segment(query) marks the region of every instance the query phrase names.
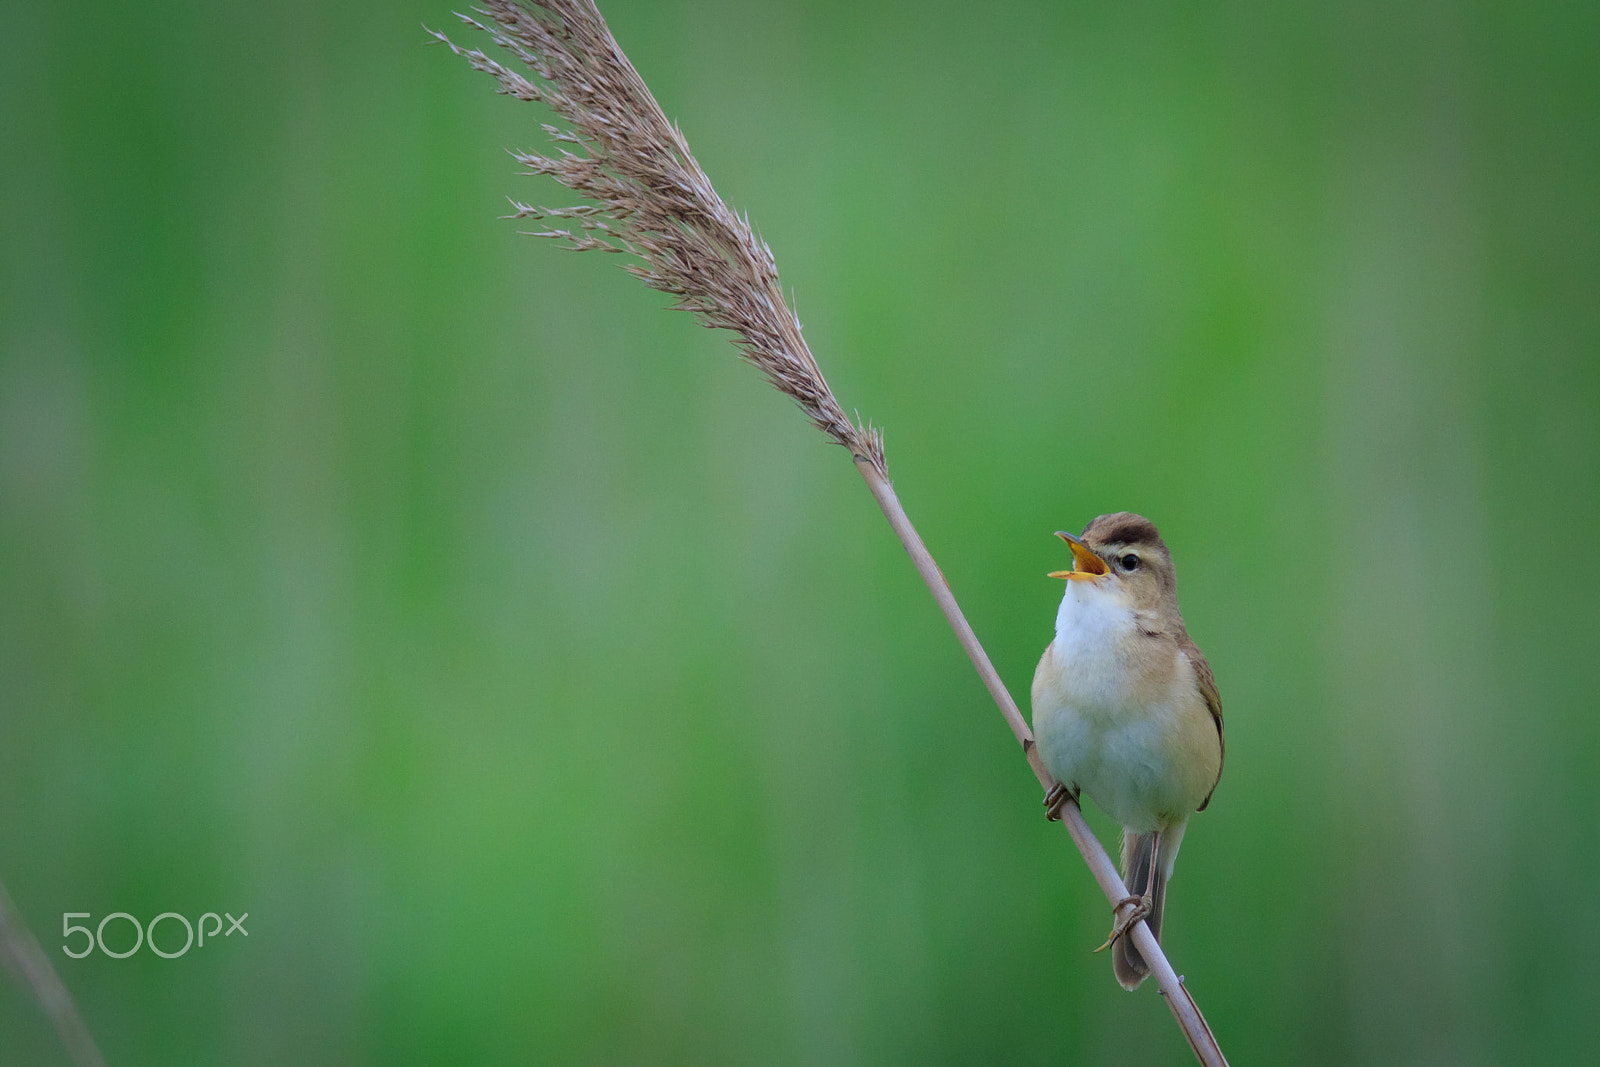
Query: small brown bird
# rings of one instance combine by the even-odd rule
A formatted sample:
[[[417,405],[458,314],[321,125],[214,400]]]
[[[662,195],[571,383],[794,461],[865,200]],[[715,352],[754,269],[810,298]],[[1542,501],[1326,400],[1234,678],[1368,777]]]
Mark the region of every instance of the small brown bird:
[[[1058,532],[1074,553],[1074,569],[1050,574],[1068,581],[1055,621],[1055,636],[1038,665],[1032,687],[1033,726],[1041,760],[1060,784],[1046,800],[1053,816],[1064,798],[1084,792],[1123,827],[1122,871],[1130,896],[1116,906],[1134,908],[1114,925],[1110,939],[1115,976],[1124,989],[1136,989],[1148,973],[1147,964],[1124,932],[1140,917],[1159,940],[1166,887],[1191,813],[1205,808],[1219,779],[1223,761],[1223,718],[1218,690],[1207,661],[1187,634],[1177,601],[1174,563],[1155,526],[1141,515],[1124,512],[1096,517],[1079,536]]]

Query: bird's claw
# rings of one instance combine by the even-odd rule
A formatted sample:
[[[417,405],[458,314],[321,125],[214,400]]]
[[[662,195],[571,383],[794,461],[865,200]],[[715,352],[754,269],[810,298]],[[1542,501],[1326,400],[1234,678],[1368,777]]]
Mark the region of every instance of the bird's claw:
[[[1149,895],[1139,896],[1130,895],[1117,902],[1113,907],[1114,917],[1114,925],[1106,941],[1093,951],[1098,953],[1109,948],[1137,922],[1147,917],[1152,912],[1153,902]],[[1132,910],[1125,916],[1120,916],[1121,909],[1132,905]]]
[[[1048,821],[1061,821],[1060,809],[1069,800],[1076,800],[1075,794],[1060,782],[1054,784],[1044,798],[1043,803],[1046,809],[1046,813]]]

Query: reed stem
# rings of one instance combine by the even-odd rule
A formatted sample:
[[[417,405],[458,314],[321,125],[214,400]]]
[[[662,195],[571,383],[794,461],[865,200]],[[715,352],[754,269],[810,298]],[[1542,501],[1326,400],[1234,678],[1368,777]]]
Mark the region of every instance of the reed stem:
[[[1028,762],[1047,795],[1057,784],[1040,760],[1032,733],[960,608],[947,581],[906,514],[888,478],[872,463],[857,457],[856,466],[979,675],[1025,753]],[[1175,972],[1142,919],[1123,935],[1133,937],[1157,984],[1200,1062],[1208,1067],[1226,1067],[1226,1061],[1213,1034],[1181,978]],[[1069,798],[1058,809],[1060,817],[1102,891],[1113,904],[1127,897],[1128,891],[1111,860],[1085,821],[1078,804]]]
[[[4,883],[0,881],[0,961],[30,988],[41,1007],[54,1026],[63,1045],[77,1067],[105,1067],[105,1063],[69,992],[9,896]]]

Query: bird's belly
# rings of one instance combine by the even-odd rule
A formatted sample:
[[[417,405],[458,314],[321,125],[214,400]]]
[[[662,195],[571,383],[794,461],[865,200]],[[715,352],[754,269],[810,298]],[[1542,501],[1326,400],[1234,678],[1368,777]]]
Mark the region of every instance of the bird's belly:
[[[1198,693],[1186,693],[1182,685],[1163,687],[1164,693],[1136,692],[1095,684],[1093,673],[1077,672],[1076,685],[1035,685],[1034,727],[1041,760],[1059,781],[1078,788],[1129,831],[1145,832],[1185,820],[1204,798],[1214,782],[1221,753],[1209,713],[1186,706],[1198,699]],[[1196,728],[1203,725],[1210,734]]]

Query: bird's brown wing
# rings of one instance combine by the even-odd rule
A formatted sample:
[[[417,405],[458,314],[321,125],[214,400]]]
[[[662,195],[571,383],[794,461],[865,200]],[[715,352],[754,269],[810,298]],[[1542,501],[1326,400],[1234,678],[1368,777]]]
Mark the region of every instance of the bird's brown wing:
[[[1209,791],[1196,810],[1203,811],[1208,805],[1217,783],[1220,779],[1225,751],[1223,732],[1223,716],[1220,695],[1213,673],[1203,654],[1185,634],[1183,649],[1188,656],[1195,671],[1198,686],[1216,726],[1219,744],[1219,761],[1217,777]]]

